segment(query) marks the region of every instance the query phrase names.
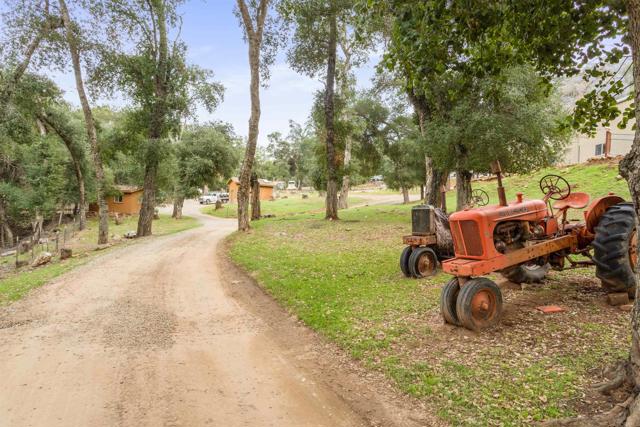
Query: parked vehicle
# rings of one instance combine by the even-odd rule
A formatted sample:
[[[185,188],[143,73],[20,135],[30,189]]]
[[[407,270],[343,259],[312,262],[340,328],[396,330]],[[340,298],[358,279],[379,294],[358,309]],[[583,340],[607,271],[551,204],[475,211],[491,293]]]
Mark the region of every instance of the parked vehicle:
[[[228,203],[229,201],[229,193],[225,192],[216,192],[216,194],[219,199],[222,203]]]
[[[595,274],[601,281],[603,287],[611,292],[628,292],[633,298],[636,286],[635,270],[638,262],[636,227],[637,223],[633,204],[612,193],[591,201],[587,193],[571,192],[571,185],[559,175],[547,175],[540,180],[539,186],[544,196],[541,200],[524,200],[522,193],[517,193],[516,200],[507,203],[499,162],[494,162],[491,169],[497,176],[499,204],[456,212],[450,215],[449,222],[453,240],[455,257],[442,262],[443,271],[454,276],[444,287],[441,294],[441,312],[445,322],[475,330],[492,326],[499,322],[503,308],[503,300],[500,288],[485,276],[496,271],[515,283],[529,283],[541,281],[551,268],[558,270],[595,265]],[[575,221],[567,219],[567,210],[572,209],[583,210],[585,221]],[[581,255],[587,260],[573,260],[571,255]]]
[[[419,205],[412,208],[412,235],[403,236],[403,242],[406,246],[401,253],[400,260],[400,269],[406,277],[421,278],[435,275],[441,262],[453,256],[453,243],[448,218],[443,205],[440,209],[430,205]],[[486,206],[489,202],[489,195],[481,189],[474,189],[472,193],[469,207],[477,207]],[[444,202],[446,196],[444,191],[442,197]]]
[[[204,194],[199,197],[199,203],[202,204],[206,205],[210,204],[214,204],[218,201],[218,197],[217,194],[213,193],[206,193],[208,194]]]

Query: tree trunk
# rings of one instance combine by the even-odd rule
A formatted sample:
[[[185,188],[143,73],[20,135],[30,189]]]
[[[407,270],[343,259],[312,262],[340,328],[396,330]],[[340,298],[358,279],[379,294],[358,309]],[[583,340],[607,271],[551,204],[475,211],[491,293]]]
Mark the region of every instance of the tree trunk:
[[[264,25],[267,13],[268,0],[260,0],[254,22],[244,0],[236,0],[241,14],[246,37],[249,45],[248,51],[251,77],[250,84],[251,110],[249,121],[249,130],[247,144],[239,178],[239,185],[237,197],[238,209],[238,231],[246,231],[250,230],[249,215],[249,203],[251,183],[251,178],[255,156],[257,141],[259,133],[259,124],[261,112],[260,101],[260,54]]]
[[[5,245],[8,241],[8,246],[12,246],[14,239],[13,233],[8,223],[5,212],[4,204],[0,200],[0,233],[2,236]]]
[[[145,174],[144,178],[142,203],[139,216],[136,237],[148,236],[152,234],[152,226],[155,212],[156,194],[156,184],[159,165],[159,146],[166,132],[167,100],[169,79],[168,64],[169,58],[166,11],[164,7],[164,2],[158,2],[153,11],[158,31],[158,45],[156,54],[157,60],[155,70],[153,71],[154,85],[153,103],[148,133],[149,139],[145,162]]]
[[[462,210],[470,204],[471,198],[471,183],[472,173],[468,171],[464,170],[457,170],[456,173],[456,210],[458,211]]]
[[[251,182],[251,220],[259,220],[261,216],[260,195],[260,184],[256,174],[254,173],[251,177],[250,184]]]
[[[425,203],[436,207],[441,207],[442,203],[442,187],[446,184],[448,177],[448,171],[443,171],[433,168],[432,163],[433,163],[431,157],[425,157],[426,176],[424,200]]]
[[[81,68],[79,50],[76,35],[73,31],[71,20],[64,0],[59,0],[61,14],[65,30],[66,38],[68,44],[74,72],[76,86],[83,112],[86,130],[91,149],[92,158],[96,176],[96,189],[99,212],[98,244],[104,244],[108,242],[108,209],[105,198],[105,178],[100,149],[97,138],[97,133],[92,111],[85,92]]]
[[[251,99],[251,112],[249,120],[249,133],[243,162],[239,178],[239,185],[237,197],[238,203],[238,230],[242,231],[246,231],[250,229],[249,218],[249,205],[251,189],[251,180],[259,130],[259,123],[261,112],[259,92],[260,78],[260,69],[259,71],[260,57],[259,45],[256,40],[249,39],[249,58],[251,73],[250,91]]]
[[[349,37],[347,33],[347,26],[343,25],[340,30],[341,35],[338,41],[343,55],[342,68],[342,72],[340,88],[340,94],[345,104],[347,104],[350,95],[349,84],[349,77],[351,66],[352,47],[348,43]],[[353,140],[348,134],[346,138],[343,163],[344,172],[341,189],[339,196],[338,205],[338,209],[348,209],[348,198],[350,187],[350,174],[349,167],[351,159]],[[348,122],[351,120],[349,108],[347,106],[344,116],[344,120]]]
[[[324,105],[326,136],[327,178],[326,211],[325,219],[334,220],[338,220],[337,175],[336,155],[335,148],[334,109],[334,92],[336,65],[337,35],[337,16],[333,10],[330,19],[330,24],[327,57],[327,69],[325,90]]]
[[[350,186],[350,175],[346,174],[343,176],[341,192],[339,196],[338,207],[340,209],[348,209],[348,198]],[[344,154],[344,165],[345,169],[348,169],[350,162],[351,158],[352,144],[351,138],[347,138]]]
[[[172,214],[172,218],[176,219],[180,219],[182,218],[182,214],[184,202],[184,196],[178,195],[174,200],[173,210]]]
[[[77,210],[79,226],[79,230],[84,230],[86,227],[86,196],[85,183],[80,156],[81,155],[77,150],[77,146],[72,138],[73,138],[57,120],[43,113],[38,116],[39,120],[47,126],[51,128],[56,135],[62,140],[66,147],[72,160],[78,186],[78,199]]]
[[[403,186],[402,185],[401,190],[403,198],[403,204],[409,204],[410,202],[409,191],[407,187]]]
[[[157,156],[154,153],[147,156],[147,161],[145,167],[145,171],[143,187],[143,193],[141,207],[139,215],[137,228],[136,237],[142,237],[152,235],[152,226],[155,209],[155,201],[156,181],[158,166]],[[149,147],[148,150],[153,150],[153,147]]]

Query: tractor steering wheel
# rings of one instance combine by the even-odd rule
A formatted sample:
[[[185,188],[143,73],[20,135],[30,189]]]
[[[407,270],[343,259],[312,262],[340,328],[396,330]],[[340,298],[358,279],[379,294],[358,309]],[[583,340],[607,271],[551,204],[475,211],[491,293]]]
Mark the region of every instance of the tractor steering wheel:
[[[471,205],[480,207],[488,205],[489,201],[489,196],[484,190],[480,189],[474,189],[471,194]]]
[[[565,179],[558,175],[549,174],[540,179],[539,184],[541,190],[545,195],[545,199],[562,200],[566,198],[570,195],[571,191],[569,184]]]

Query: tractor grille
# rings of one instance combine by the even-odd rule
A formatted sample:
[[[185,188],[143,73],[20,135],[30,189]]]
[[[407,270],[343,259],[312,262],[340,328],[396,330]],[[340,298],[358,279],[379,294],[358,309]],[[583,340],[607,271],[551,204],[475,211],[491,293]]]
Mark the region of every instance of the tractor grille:
[[[483,256],[483,249],[478,224],[474,221],[470,220],[454,221],[451,228],[453,233],[454,247],[456,253],[461,255],[478,256]]]

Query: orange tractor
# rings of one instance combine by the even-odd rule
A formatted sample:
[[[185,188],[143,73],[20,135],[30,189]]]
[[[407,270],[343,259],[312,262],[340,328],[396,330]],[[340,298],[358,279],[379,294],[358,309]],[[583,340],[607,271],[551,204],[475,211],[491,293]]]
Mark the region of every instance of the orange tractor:
[[[454,256],[442,262],[442,270],[455,276],[443,288],[441,294],[441,312],[445,322],[477,330],[495,325],[501,318],[503,302],[500,288],[491,280],[483,276],[496,271],[515,283],[531,283],[543,280],[550,268],[559,270],[595,264],[596,275],[608,291],[628,292],[633,298],[636,284],[635,271],[638,259],[637,250],[636,220],[633,204],[612,193],[589,202],[589,195],[572,191],[566,179],[556,175],[547,175],[540,180],[540,188],[544,196],[541,200],[524,200],[522,193],[518,193],[515,201],[507,203],[499,162],[493,162],[491,171],[497,175],[499,205],[467,209],[451,214],[449,220],[454,249]],[[568,209],[584,209],[584,222],[568,219]],[[571,255],[582,255],[584,260],[578,261],[570,258]]]

